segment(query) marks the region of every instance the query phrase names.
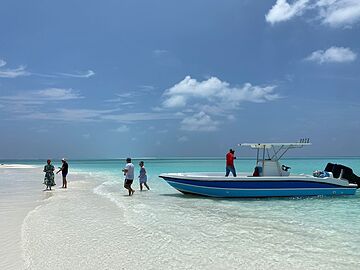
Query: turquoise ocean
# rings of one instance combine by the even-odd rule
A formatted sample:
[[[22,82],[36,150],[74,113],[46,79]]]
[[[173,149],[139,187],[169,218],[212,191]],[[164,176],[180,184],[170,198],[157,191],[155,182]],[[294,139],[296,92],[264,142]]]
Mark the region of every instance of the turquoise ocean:
[[[57,187],[51,192],[43,192],[43,160],[0,160],[0,163],[9,164],[20,163],[34,166],[29,169],[3,169],[0,173],[0,200],[2,213],[11,217],[20,207],[24,212],[19,239],[24,269],[360,269],[360,191],[354,196],[340,197],[278,198],[252,199],[222,199],[183,195],[157,176],[166,172],[211,172],[224,171],[224,158],[208,158],[180,159],[163,159],[144,159],[151,190],[140,192],[138,182],[134,181],[135,194],[130,198],[123,186],[123,177],[121,170],[125,164],[125,160],[69,160],[68,190],[61,189],[61,176],[56,177]],[[282,163],[292,167],[291,172],[310,174],[315,170],[322,170],[328,162],[338,163],[351,167],[356,174],[360,175],[360,158],[295,158],[285,159]],[[253,171],[254,159],[237,159],[235,165],[239,172]],[[4,236],[5,244],[11,245],[12,241]],[[134,164],[137,172],[139,159],[134,159]],[[60,166],[61,161],[54,161],[54,166]],[[11,269],[12,265],[9,261],[5,266]]]

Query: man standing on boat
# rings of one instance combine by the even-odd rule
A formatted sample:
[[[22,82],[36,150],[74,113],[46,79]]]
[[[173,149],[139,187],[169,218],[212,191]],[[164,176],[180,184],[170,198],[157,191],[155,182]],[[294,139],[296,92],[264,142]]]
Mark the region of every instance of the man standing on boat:
[[[235,155],[235,150],[231,149],[230,149],[228,153],[226,155],[226,175],[224,176],[228,177],[230,172],[231,172],[234,177],[236,177],[236,172],[234,164],[234,159],[236,159]]]

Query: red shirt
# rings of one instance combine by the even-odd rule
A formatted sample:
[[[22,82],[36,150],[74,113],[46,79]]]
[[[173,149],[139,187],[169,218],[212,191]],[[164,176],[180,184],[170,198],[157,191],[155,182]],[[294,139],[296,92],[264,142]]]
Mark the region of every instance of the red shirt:
[[[229,151],[226,155],[226,165],[229,166],[234,166],[234,159],[235,159],[234,155],[230,152]]]

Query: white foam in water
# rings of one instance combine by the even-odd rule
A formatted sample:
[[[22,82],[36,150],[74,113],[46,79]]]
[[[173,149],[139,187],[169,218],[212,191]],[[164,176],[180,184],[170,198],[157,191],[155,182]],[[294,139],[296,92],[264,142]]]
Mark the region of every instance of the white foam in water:
[[[34,209],[29,212],[25,218],[22,224],[21,229],[22,249],[22,257],[24,261],[24,268],[27,269],[31,269],[32,263],[32,258],[31,253],[29,249],[30,244],[29,241],[28,236],[31,235],[31,228],[28,227],[28,219],[36,213],[42,206],[41,204]],[[42,202],[45,203],[46,200],[49,200],[53,197],[49,197],[49,198]]]
[[[26,169],[37,168],[38,166],[22,164],[0,164],[0,169]]]
[[[215,199],[182,195],[151,175],[150,191],[136,191],[134,196],[129,197],[119,176],[113,174],[95,173],[91,174],[78,173],[70,183],[68,190],[56,189],[50,198],[44,201],[27,215],[22,226],[22,244],[26,269],[320,269],[359,269],[360,225],[357,221],[360,214],[360,199],[358,195],[351,198],[266,199],[253,199],[241,200]],[[138,189],[138,184],[135,180],[133,187]]]
[[[107,190],[112,189],[119,188],[119,183],[114,181],[108,181],[101,184],[93,189],[94,193],[102,196],[108,199],[116,204],[117,206],[122,207],[123,205],[121,201],[109,191]]]

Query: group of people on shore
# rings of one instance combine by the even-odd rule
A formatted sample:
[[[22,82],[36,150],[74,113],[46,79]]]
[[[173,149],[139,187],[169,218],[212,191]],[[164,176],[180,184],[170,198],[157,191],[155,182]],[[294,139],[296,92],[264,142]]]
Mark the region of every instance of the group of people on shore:
[[[51,187],[56,185],[55,180],[55,173],[54,175],[55,167],[51,164],[51,160],[49,159],[48,158],[47,163],[44,167],[43,172],[45,172],[45,175],[43,184],[46,185],[46,189],[44,190],[51,190]],[[67,188],[67,179],[66,179],[68,172],[68,164],[66,160],[66,159],[63,158],[62,161],[62,165],[56,173],[57,174],[60,172],[62,172],[62,188]]]
[[[131,158],[126,158],[126,167],[122,170],[124,174],[125,178],[124,186],[128,191],[130,196],[134,194],[135,190],[131,186],[133,182],[134,178],[134,166],[132,162]],[[54,165],[51,164],[51,160],[49,159],[44,167],[43,172],[45,172],[45,175],[43,184],[47,186],[45,190],[51,190],[52,187],[56,185],[55,180],[55,175],[54,173],[55,169]],[[138,178],[139,178],[140,187],[140,191],[142,191],[144,185],[149,191],[150,189],[147,183],[147,172],[144,165],[144,160],[139,162],[140,169]],[[66,179],[68,172],[68,165],[67,161],[63,158],[62,161],[62,165],[56,173],[62,172],[62,177],[63,183],[62,188],[67,188],[67,179]]]
[[[125,167],[122,171],[125,177],[124,188],[128,190],[129,197],[133,195],[135,191],[131,186],[133,184],[134,176],[134,166],[132,162],[131,158],[127,158]],[[54,176],[55,167],[51,164],[51,160],[49,159],[44,167],[45,176],[44,181],[45,186],[46,184],[46,190],[51,190],[51,187],[56,185],[55,182],[55,174]],[[226,172],[225,176],[228,177],[231,172],[234,177],[236,177],[236,170],[234,164],[234,160],[236,159],[235,154],[235,150],[230,149],[226,156]],[[150,189],[147,183],[147,172],[144,165],[144,160],[139,162],[140,169],[138,179],[139,177],[140,191],[142,191],[144,185],[149,191]],[[62,165],[56,173],[62,172],[62,177],[63,183],[62,188],[67,188],[67,179],[66,179],[68,172],[68,165],[67,161],[63,158],[62,161]]]
[[[135,191],[131,186],[133,182],[134,178],[134,166],[132,162],[131,158],[127,158],[125,168],[121,171],[123,171],[125,177],[124,188],[128,190],[128,192],[129,196],[133,195]],[[138,178],[139,178],[140,187],[140,191],[144,190],[143,189],[143,185],[148,189],[146,190],[150,190],[150,189],[147,183],[147,173],[144,165],[144,161],[140,161],[139,163],[140,169]]]

